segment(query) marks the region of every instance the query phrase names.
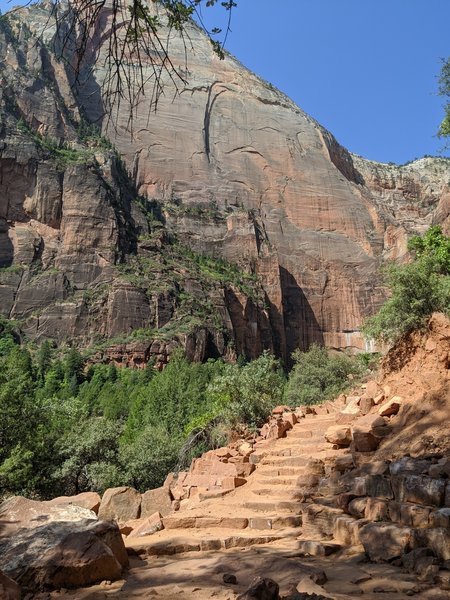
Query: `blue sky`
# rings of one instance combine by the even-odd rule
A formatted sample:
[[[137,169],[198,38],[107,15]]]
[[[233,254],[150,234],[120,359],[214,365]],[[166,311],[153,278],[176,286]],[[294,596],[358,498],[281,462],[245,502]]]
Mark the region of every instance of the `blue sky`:
[[[435,155],[444,144],[434,136],[443,115],[443,99],[437,96],[437,77],[440,71],[441,59],[450,56],[450,0],[236,0],[238,6],[233,12],[232,28],[226,46],[241,62],[290,96],[297,104],[331,131],[339,141],[351,151],[373,160],[402,163],[425,154]],[[219,3],[214,9],[204,9],[203,13],[210,25],[220,24],[224,12]],[[1,11],[12,4],[0,0]]]
[[[233,11],[232,32],[228,37],[227,48],[248,67],[290,96],[298,105],[331,131],[339,141],[351,151],[373,160],[402,163],[425,154],[435,155],[443,145],[434,135],[443,117],[443,99],[436,95],[441,59],[450,56],[450,0],[236,0],[238,7]],[[219,9],[210,10],[211,22],[218,19]]]

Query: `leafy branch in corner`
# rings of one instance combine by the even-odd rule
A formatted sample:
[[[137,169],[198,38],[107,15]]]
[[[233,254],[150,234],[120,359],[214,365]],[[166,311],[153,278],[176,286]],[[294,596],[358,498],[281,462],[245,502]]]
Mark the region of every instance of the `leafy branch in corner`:
[[[52,11],[56,19],[57,31],[54,46],[57,53],[66,63],[73,73],[73,87],[83,86],[96,65],[104,68],[106,75],[102,83],[102,97],[108,123],[114,123],[113,116],[117,116],[124,103],[128,112],[128,128],[132,130],[134,120],[140,103],[145,95],[151,110],[155,110],[159,99],[169,86],[176,96],[186,84],[188,54],[195,50],[187,30],[187,25],[194,16],[208,37],[216,54],[220,59],[224,59],[224,45],[230,29],[232,9],[237,5],[231,0],[220,3],[224,10],[229,14],[223,41],[214,38],[223,31],[219,28],[207,29],[202,16],[202,6],[209,8],[217,4],[217,0],[72,0],[67,3],[57,0]],[[171,57],[170,43],[174,34],[181,36],[186,61],[184,67],[176,66]],[[102,45],[107,45],[100,55]]]

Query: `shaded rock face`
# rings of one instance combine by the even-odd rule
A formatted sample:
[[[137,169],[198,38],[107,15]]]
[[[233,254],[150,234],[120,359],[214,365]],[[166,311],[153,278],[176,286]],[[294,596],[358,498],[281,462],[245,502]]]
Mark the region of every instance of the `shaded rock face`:
[[[364,348],[359,329],[362,319],[373,312],[385,296],[377,273],[383,260],[404,256],[408,235],[423,231],[434,222],[448,227],[450,163],[444,159],[423,159],[403,167],[376,164],[351,155],[324,129],[276,89],[256,77],[230,56],[221,62],[212,52],[208,41],[194,25],[187,31],[196,51],[189,55],[187,84],[174,102],[171,93],[161,97],[156,114],[149,114],[144,101],[134,123],[134,138],[125,129],[129,113],[124,103],[111,135],[132,176],[137,193],[160,204],[167,231],[195,251],[237,262],[244,270],[258,273],[262,287],[259,303],[231,285],[208,290],[225,337],[208,325],[203,333],[180,339],[194,358],[226,354],[228,341],[233,340],[235,352],[255,356],[267,347],[286,359],[296,347],[305,348],[315,341],[337,348]],[[119,258],[134,250],[137,232],[146,231],[145,217],[123,190],[123,180],[108,161],[98,168],[77,165],[61,171],[36,155],[34,146],[13,137],[6,121],[0,165],[0,260],[2,265],[33,264],[40,260],[58,270],[38,282],[28,273],[2,273],[0,292],[5,315],[26,318],[29,332],[35,337],[58,336],[119,336],[138,328],[159,328],[172,320],[178,307],[170,294],[151,293],[119,277],[113,268]],[[72,96],[66,73],[41,44],[32,46],[24,39],[23,22],[32,30],[41,32],[49,17],[45,7],[32,7],[19,11],[15,48],[0,42],[4,74],[10,87],[2,92],[6,111],[8,89],[13,93],[19,112],[32,127],[57,139],[74,140],[77,136],[66,115],[76,119],[80,111],[92,121],[101,122],[104,114],[100,89],[106,75],[101,66],[108,43],[101,42],[96,70]],[[152,351],[150,340],[139,357],[126,347],[117,351],[128,365],[154,358],[162,364],[169,352],[165,341]],[[17,66],[36,63],[36,52],[47,77],[57,83],[58,95],[42,80]],[[170,55],[176,68],[185,69],[185,52],[182,42],[173,36]],[[106,9],[98,25],[97,40],[108,40],[109,14]],[[72,293],[88,289],[98,293],[93,307]],[[206,293],[185,280],[182,287],[201,297]],[[152,252],[151,241],[138,244],[141,255]],[[45,36],[49,39],[55,30],[47,25]],[[114,347],[101,358],[110,360]],[[31,94],[39,80],[39,93]]]

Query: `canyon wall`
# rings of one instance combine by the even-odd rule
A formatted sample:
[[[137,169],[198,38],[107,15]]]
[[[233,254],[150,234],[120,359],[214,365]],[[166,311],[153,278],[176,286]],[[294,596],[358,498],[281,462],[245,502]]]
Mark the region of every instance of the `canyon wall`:
[[[449,231],[450,160],[426,157],[401,167],[372,162],[348,153],[333,136],[285,96],[229,56],[219,61],[205,35],[193,24],[186,29],[190,45],[187,60],[182,39],[172,34],[169,49],[173,64],[187,79],[176,96],[168,80],[155,112],[151,110],[150,95],[142,98],[129,133],[129,108],[124,101],[111,120],[105,116],[104,84],[108,74],[104,67],[112,15],[105,8],[98,21],[92,47],[85,59],[96,64],[85,64],[76,82],[68,66],[55,58],[51,44],[56,28],[46,4],[18,10],[0,37],[2,92],[2,129],[0,140],[0,262],[5,268],[0,275],[1,311],[8,317],[22,320],[25,332],[33,337],[79,338],[81,345],[131,334],[136,329],[150,329],[138,345],[116,344],[112,351],[99,350],[101,357],[110,356],[143,363],[153,354],[161,361],[171,350],[172,338],[192,348],[192,356],[247,354],[254,357],[266,347],[286,359],[296,347],[304,349],[316,341],[337,349],[365,349],[359,329],[364,317],[373,313],[385,297],[378,269],[387,260],[404,258],[408,237],[440,222]],[[173,239],[184,249],[238,265],[253,288],[233,281],[199,282],[190,256],[174,252]],[[73,147],[90,160],[59,161],[29,135],[30,131]],[[80,144],[78,125],[81,117],[100,126],[120,155],[88,140]],[[191,321],[185,319],[186,300],[179,293],[210,302],[203,318],[190,306]],[[150,272],[141,269],[144,260],[156,263]],[[168,251],[173,265],[163,264]],[[151,79],[151,64],[143,74]],[[158,212],[158,227],[153,219]]]

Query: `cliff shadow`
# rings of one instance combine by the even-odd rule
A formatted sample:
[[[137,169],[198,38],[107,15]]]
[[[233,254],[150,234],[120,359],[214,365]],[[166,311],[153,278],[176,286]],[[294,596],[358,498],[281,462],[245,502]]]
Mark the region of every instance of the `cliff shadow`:
[[[225,302],[232,325],[237,355],[242,354],[250,359],[255,359],[265,350],[274,350],[273,339],[270,322],[267,316],[258,304],[251,297],[246,297],[246,302],[242,302],[242,297],[240,297],[228,286],[225,290]]]
[[[0,268],[10,267],[12,265],[14,257],[14,248],[11,240],[8,234],[9,227],[5,220],[0,219]]]
[[[286,357],[286,362],[288,367],[292,366],[290,357],[293,351],[298,348],[303,351],[307,351],[311,344],[316,343],[320,345],[324,345],[324,339],[322,331],[309,302],[308,301],[304,292],[293,275],[286,269],[280,266],[279,269],[282,294],[282,303],[285,333]]]

